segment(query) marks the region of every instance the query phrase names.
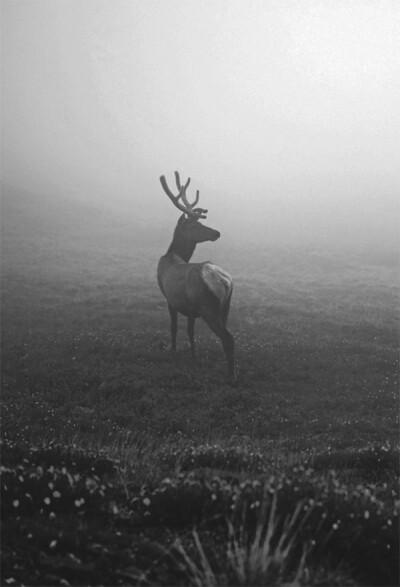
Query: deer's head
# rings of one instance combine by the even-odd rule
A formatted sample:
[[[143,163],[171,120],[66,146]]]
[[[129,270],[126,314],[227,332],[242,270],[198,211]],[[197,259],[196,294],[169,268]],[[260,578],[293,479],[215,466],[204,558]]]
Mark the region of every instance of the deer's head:
[[[199,190],[197,190],[195,200],[192,204],[187,201],[186,190],[190,183],[190,177],[185,184],[182,186],[179,174],[176,170],[175,176],[177,187],[179,192],[175,197],[170,190],[166,181],[165,176],[160,176],[160,181],[165,192],[174,205],[183,213],[179,219],[174,232],[174,240],[176,244],[182,246],[185,244],[190,247],[193,247],[192,252],[197,243],[217,240],[220,236],[220,232],[202,224],[199,220],[206,218],[207,210],[197,207],[199,199]]]
[[[188,218],[184,213],[179,219],[174,232],[174,237],[182,239],[185,241],[196,244],[208,241],[216,241],[220,236],[220,232],[202,224],[200,221],[189,217]]]

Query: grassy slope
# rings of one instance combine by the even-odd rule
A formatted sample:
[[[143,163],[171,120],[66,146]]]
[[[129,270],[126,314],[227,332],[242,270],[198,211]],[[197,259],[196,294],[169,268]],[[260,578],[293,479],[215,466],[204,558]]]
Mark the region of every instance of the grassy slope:
[[[168,315],[154,276],[156,258],[138,263],[134,253],[128,258],[128,248],[117,250],[97,238],[90,248],[82,236],[66,242],[66,248],[41,246],[37,235],[21,243],[29,253],[29,264],[21,265],[20,248],[9,248],[3,267],[3,397],[5,401],[3,430],[14,429],[17,416],[19,430],[48,437],[90,433],[84,410],[93,411],[88,419],[94,435],[107,437],[109,433],[133,430],[159,435],[180,433],[194,440],[228,439],[233,435],[244,435],[256,440],[281,440],[295,447],[360,446],[371,441],[392,441],[396,438],[398,335],[396,307],[395,267],[376,265],[334,253],[324,256],[303,252],[272,250],[258,256],[237,253],[230,269],[237,275],[230,324],[236,339],[240,383],[234,390],[225,383],[225,366],[221,346],[199,320],[197,326],[197,360],[194,366],[188,352],[184,320],[179,335],[179,351],[175,357],[170,355]]]
[[[170,356],[168,314],[154,277],[158,251],[141,249],[139,235],[127,224],[95,216],[90,209],[68,208],[69,217],[61,221],[56,207],[47,204],[28,212],[27,201],[14,196],[7,204],[3,242],[2,319],[2,436],[13,441],[35,443],[52,440],[102,447],[125,462],[137,461],[132,474],[137,484],[152,478],[156,483],[177,466],[172,458],[162,467],[164,450],[178,456],[187,444],[214,443],[224,447],[259,449],[271,466],[281,468],[322,453],[330,468],[329,453],[342,454],[341,470],[348,470],[352,451],[372,444],[384,446],[398,442],[398,345],[396,268],[393,264],[336,251],[236,250],[230,258],[227,250],[217,248],[212,258],[234,273],[236,282],[230,322],[237,344],[239,384],[235,389],[225,383],[225,366],[220,345],[200,322],[197,326],[197,362],[192,364],[182,320],[177,356]]]

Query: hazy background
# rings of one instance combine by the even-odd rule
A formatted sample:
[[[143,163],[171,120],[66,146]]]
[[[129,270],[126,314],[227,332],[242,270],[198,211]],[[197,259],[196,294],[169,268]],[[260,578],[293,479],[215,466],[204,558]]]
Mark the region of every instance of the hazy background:
[[[273,242],[321,246],[325,243],[391,248],[397,247],[398,219],[400,120],[400,7],[397,0],[286,0],[212,1],[188,0],[126,1],[2,0],[2,169],[3,193],[9,202],[24,193],[23,206],[30,207],[24,223],[39,210],[44,197],[59,207],[61,215],[85,202],[92,210],[117,209],[138,228],[146,227],[148,239],[157,229],[163,237],[171,232],[178,215],[160,188],[158,177],[166,173],[172,187],[173,169],[192,177],[192,193],[199,187],[202,205],[209,208],[208,223],[222,231],[225,243],[256,240],[259,249]]]

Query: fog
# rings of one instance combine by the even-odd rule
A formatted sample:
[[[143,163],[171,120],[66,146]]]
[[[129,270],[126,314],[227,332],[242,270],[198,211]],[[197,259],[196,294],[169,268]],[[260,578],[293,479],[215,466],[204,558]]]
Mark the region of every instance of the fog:
[[[223,1],[179,0],[79,0],[2,0],[2,182],[11,187],[56,198],[90,202],[99,208],[110,207],[122,210],[137,223],[150,223],[152,228],[173,224],[178,216],[160,187],[158,176],[166,174],[173,188],[173,170],[192,177],[190,196],[200,189],[201,204],[209,210],[209,224],[221,230],[226,239],[263,242],[326,242],[396,247],[398,228],[400,117],[399,110],[400,8],[397,1],[383,0],[276,0]]]

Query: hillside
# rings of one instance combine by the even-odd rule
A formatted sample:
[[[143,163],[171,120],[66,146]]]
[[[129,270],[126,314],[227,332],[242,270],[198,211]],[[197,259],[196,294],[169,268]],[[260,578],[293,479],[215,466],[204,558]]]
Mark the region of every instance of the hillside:
[[[116,210],[92,203],[82,202],[70,197],[63,197],[58,195],[53,198],[42,194],[33,194],[2,185],[1,225],[2,231],[2,258],[3,274],[16,273],[61,276],[87,277],[94,274],[111,276],[122,271],[128,271],[131,266],[146,268],[146,263],[141,262],[138,250],[147,255],[153,246],[152,241],[146,235],[148,228]]]
[[[185,320],[179,320],[178,353],[170,353],[169,315],[154,274],[159,254],[166,249],[173,226],[157,231],[123,216],[66,198],[53,199],[8,191],[3,196],[2,361],[2,568],[7,584],[56,585],[118,584],[123,585],[379,585],[398,584],[398,357],[397,272],[395,264],[322,249],[232,245],[227,234],[219,242],[200,246],[194,258],[215,260],[234,274],[235,288],[229,323],[237,345],[238,386],[227,385],[222,347],[200,319],[196,325],[196,361],[189,354]],[[254,555],[242,560],[231,556],[236,545],[248,533]],[[271,557],[265,556],[271,530],[273,534]],[[298,518],[305,501],[313,506]],[[254,513],[262,526],[251,523]]]

